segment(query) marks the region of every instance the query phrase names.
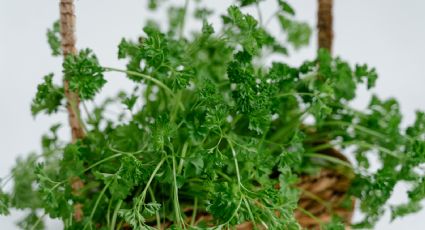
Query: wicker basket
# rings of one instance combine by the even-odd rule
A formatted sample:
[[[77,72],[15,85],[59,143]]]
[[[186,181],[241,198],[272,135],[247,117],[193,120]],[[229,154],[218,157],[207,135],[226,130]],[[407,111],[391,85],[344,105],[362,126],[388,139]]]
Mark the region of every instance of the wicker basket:
[[[338,217],[346,224],[348,230],[354,211],[355,200],[348,196],[347,192],[351,184],[351,178],[347,174],[331,168],[323,168],[317,175],[301,175],[301,182],[297,185],[301,192],[301,196],[298,205],[299,209],[295,212],[295,216],[299,222],[301,226],[307,229],[320,229],[320,222],[326,223],[330,221],[334,215]],[[349,162],[345,156],[335,149],[327,149],[320,152],[329,156],[335,157],[344,161]],[[350,203],[347,205],[347,200]]]

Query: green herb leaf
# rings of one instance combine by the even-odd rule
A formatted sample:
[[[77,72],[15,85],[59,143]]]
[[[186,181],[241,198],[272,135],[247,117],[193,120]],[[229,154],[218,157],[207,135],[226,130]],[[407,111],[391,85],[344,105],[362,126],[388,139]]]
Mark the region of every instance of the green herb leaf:
[[[59,20],[57,21],[55,21],[51,29],[48,29],[46,34],[48,43],[51,49],[52,55],[53,56],[60,56],[62,53],[61,48],[60,29],[60,24]]]
[[[97,58],[90,49],[86,49],[81,51],[76,55],[67,55],[63,64],[65,79],[68,80],[70,90],[77,92],[81,99],[85,100],[88,99],[93,99],[96,93],[100,91],[103,86],[106,82],[103,76],[104,69],[99,65]]]
[[[36,95],[32,102],[31,107],[31,111],[33,116],[35,116],[41,112],[44,112],[48,114],[51,114],[58,111],[59,107],[62,106],[62,101],[64,97],[64,92],[63,88],[53,84],[53,73],[44,76],[44,82],[38,85]]]

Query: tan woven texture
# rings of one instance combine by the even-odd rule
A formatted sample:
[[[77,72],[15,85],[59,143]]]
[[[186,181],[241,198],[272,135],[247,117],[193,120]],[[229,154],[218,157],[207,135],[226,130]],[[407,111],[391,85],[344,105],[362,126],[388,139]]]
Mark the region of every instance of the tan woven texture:
[[[294,213],[301,226],[307,229],[320,229],[320,223],[317,219],[324,223],[329,222],[332,218],[332,216],[337,216],[343,220],[347,226],[350,224],[353,213],[354,200],[352,200],[351,208],[343,208],[343,202],[346,198],[347,194],[346,194],[351,182],[349,178],[340,173],[333,170],[326,169],[322,169],[318,175],[312,176],[304,176],[301,178],[301,182],[298,186],[303,192],[298,204],[298,207],[309,212],[308,213],[315,216],[313,217],[299,210]]]

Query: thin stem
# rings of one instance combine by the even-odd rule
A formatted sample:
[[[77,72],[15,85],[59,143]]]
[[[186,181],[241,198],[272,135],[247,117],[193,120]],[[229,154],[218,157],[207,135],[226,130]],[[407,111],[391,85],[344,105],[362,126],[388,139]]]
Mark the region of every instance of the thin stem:
[[[168,157],[165,157],[161,159],[161,160],[156,167],[150,177],[144,189],[141,194],[143,202],[144,202],[144,199],[147,191],[150,185],[160,168],[164,162]]]
[[[313,96],[311,97],[317,96],[316,94],[312,93],[311,93],[295,92],[293,93],[285,93],[276,95],[275,97],[281,97],[294,96],[294,97],[298,95],[301,96]]]
[[[7,185],[7,184],[13,177],[11,173],[2,178],[0,180],[1,184],[0,182],[0,188],[2,188]]]
[[[197,213],[198,199],[195,195],[194,202],[194,206],[191,219],[190,225],[193,226],[195,222]]]
[[[232,219],[236,216],[241,206],[242,202],[242,197],[239,201],[238,205],[234,211],[231,217],[224,223],[219,226],[225,226],[229,224]],[[216,228],[219,229],[221,228]],[[217,227],[219,227],[218,225]],[[230,229],[229,227],[228,229]]]
[[[162,82],[156,79],[151,76],[141,73],[133,71],[127,70],[123,70],[115,68],[109,67],[103,67],[105,71],[113,71],[118,72],[125,73],[129,75],[137,76],[152,82],[154,83],[165,90],[168,94],[174,98],[175,96],[175,95],[171,89]],[[184,105],[179,100],[178,104],[183,111],[185,110]]]
[[[107,210],[106,218],[107,222],[107,226],[110,226],[110,213],[111,215],[110,211],[113,199],[110,199]]]
[[[31,228],[31,230],[35,230],[36,228],[43,219],[47,214],[48,213],[45,213],[41,216],[40,216]]]
[[[147,145],[143,146],[140,150],[133,152],[129,152],[118,150],[112,147],[113,146],[108,146],[110,150],[112,150],[114,152],[119,153],[123,155],[129,155],[138,154],[143,152],[146,146]]]
[[[269,139],[270,141],[278,143],[277,142],[285,143],[286,139],[287,139],[287,135],[292,134],[290,131],[292,130],[290,129],[295,129],[301,122],[303,120],[303,116],[305,113],[306,112],[302,112],[295,116],[295,117],[289,124],[282,128],[281,128],[274,133]]]
[[[157,165],[151,175],[144,189],[141,194],[137,197],[138,200],[135,205],[136,210],[140,210],[140,206],[144,203],[147,191],[149,189],[151,182],[152,184],[153,179],[157,174],[162,165],[168,157],[163,157],[159,163]]]
[[[123,201],[121,200],[119,200],[114,210],[114,212],[112,218],[111,224],[110,228],[111,226],[110,230],[115,230],[116,221],[118,213],[119,210]],[[118,227],[117,229],[119,229]]]
[[[125,73],[131,75],[140,77],[153,82],[168,92],[169,94],[173,95],[173,93],[171,89],[162,82],[148,75],[141,73],[133,71],[127,70],[123,70],[115,68],[109,67],[104,67],[105,71],[112,71]]]
[[[84,170],[83,172],[86,172],[95,167],[105,162],[118,157],[123,155],[125,154],[120,153],[118,154],[116,154],[103,159],[93,164]]]
[[[184,159],[186,155],[188,144],[188,142],[185,142],[182,148],[182,153],[179,164],[177,172],[179,174],[181,174],[184,162]]]
[[[216,173],[224,178],[228,181],[229,181],[229,182],[233,180],[227,175],[221,171],[216,171]]]
[[[318,158],[326,160],[330,162],[338,164],[344,166],[353,170],[354,170],[353,166],[347,162],[339,159],[335,157],[330,156],[318,153],[305,153],[302,155],[313,158]]]
[[[78,101],[70,100],[69,99],[69,104],[71,108],[73,111],[77,111],[76,113],[76,117],[78,122],[80,126],[84,131],[85,132],[87,132],[87,128],[84,123],[82,119],[81,120],[81,115],[79,107],[79,105]],[[80,138],[79,138],[77,139],[82,139]]]
[[[300,207],[297,207],[297,209],[301,211],[303,213],[311,218],[320,224],[323,224],[323,221],[310,212]]]
[[[91,116],[87,106],[85,102],[83,100],[81,103],[83,106],[83,108],[85,112],[87,115],[88,119],[93,121],[94,120],[92,116]]]
[[[305,195],[314,200],[325,207],[327,210],[327,211],[331,213],[332,211],[332,203],[329,202],[324,200],[315,194],[307,190],[303,189],[299,187],[295,188],[299,190]]]
[[[243,198],[242,198],[248,211],[250,218],[255,229],[256,229],[256,225],[254,216],[252,212],[249,204],[245,197],[243,195]]]
[[[156,215],[157,228],[160,229],[161,229],[161,222],[159,213],[157,210]],[[151,188],[149,186],[149,193],[153,202],[156,203],[155,195],[154,194]]]
[[[367,143],[363,141],[348,141],[344,142],[340,142],[335,144],[326,143],[326,144],[319,145],[311,149],[315,152],[326,149],[334,147],[336,145],[348,146],[352,145],[356,145],[362,147],[373,149],[375,148],[376,149],[387,154],[397,158],[401,158],[397,153],[381,146],[379,146],[372,144]]]
[[[229,139],[228,142],[232,152],[232,154],[234,161],[236,172],[238,183],[239,188],[241,188],[241,179],[240,175],[239,168],[236,155],[236,151],[235,151],[232,143]]]
[[[324,125],[335,126],[351,126],[355,129],[357,129],[357,130],[373,136],[386,140],[388,139],[388,137],[380,133],[368,128],[357,124],[353,124],[349,122],[341,121],[328,121],[323,123]]]
[[[95,212],[97,209],[98,205],[106,190],[112,182],[112,180],[109,182],[108,182],[102,190],[96,201],[91,213],[89,217],[89,220],[91,221],[93,217]],[[86,223],[83,229],[83,230],[87,228],[86,227],[91,223],[89,222]]]
[[[175,212],[177,225],[179,227],[181,227],[183,222],[182,219],[180,207],[179,202],[178,193],[177,178],[176,166],[176,162],[175,157],[173,152],[172,162],[173,180],[173,199]]]

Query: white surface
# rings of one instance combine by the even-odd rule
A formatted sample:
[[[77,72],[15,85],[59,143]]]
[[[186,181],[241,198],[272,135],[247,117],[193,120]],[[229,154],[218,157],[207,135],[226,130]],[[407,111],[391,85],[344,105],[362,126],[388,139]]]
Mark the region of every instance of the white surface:
[[[335,41],[334,52],[352,63],[366,63],[377,68],[380,77],[374,92],[383,97],[396,96],[401,104],[406,123],[412,122],[415,109],[425,109],[425,57],[425,13],[425,1],[417,0],[406,1],[400,0],[335,0]],[[41,115],[34,120],[30,114],[29,106],[35,92],[37,84],[42,80],[42,76],[52,71],[60,76],[61,58],[52,58],[45,37],[45,31],[58,17],[58,1],[46,0],[29,1],[25,0],[0,0],[0,166],[0,176],[6,175],[17,157],[39,149],[39,140],[42,134],[53,123],[66,120],[66,116],[62,114],[49,117]],[[141,32],[145,19],[149,16],[144,9],[146,5],[146,0],[131,0],[123,1],[105,0],[101,1],[87,0],[76,2],[77,16],[77,44],[79,48],[92,47],[102,63],[109,66],[121,66],[125,63],[116,61],[117,45],[122,37],[134,38]],[[424,229],[425,210],[417,214],[389,223],[389,216],[384,217],[375,228],[385,230],[400,229],[419,230]],[[290,0],[299,17],[315,25],[316,7],[316,0]],[[108,76],[109,83],[104,89],[101,97],[114,94],[119,89],[128,88],[129,84],[122,75]],[[315,53],[315,45],[294,55],[287,61],[296,64],[307,58],[313,58]],[[8,217],[0,217],[0,228],[7,230],[17,229],[13,223],[20,214],[15,214]],[[208,5],[222,12],[231,1],[225,0],[207,1]],[[392,198],[392,202],[403,201],[405,188],[399,184]],[[265,18],[275,10],[274,1],[268,0],[260,5],[266,12]],[[368,94],[360,89],[358,100],[353,104],[362,108],[368,100]],[[62,229],[58,223],[49,223],[49,229]],[[61,128],[61,133],[64,138],[69,138],[68,130]],[[156,14],[155,18],[165,20],[164,14]],[[312,44],[316,44],[315,37]],[[271,28],[277,25],[270,24]]]

